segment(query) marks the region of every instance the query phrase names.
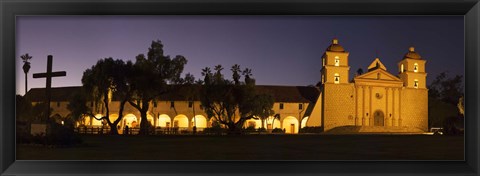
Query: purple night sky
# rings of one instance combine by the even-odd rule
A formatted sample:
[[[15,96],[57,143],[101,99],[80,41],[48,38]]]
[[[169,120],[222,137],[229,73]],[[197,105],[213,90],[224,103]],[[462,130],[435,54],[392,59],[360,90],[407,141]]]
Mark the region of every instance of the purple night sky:
[[[464,75],[464,16],[365,16],[361,17],[347,16],[23,16],[17,17],[16,50],[16,94],[24,94],[24,75],[20,55],[27,53],[33,57],[28,75],[28,89],[41,87],[45,87],[45,79],[33,79],[32,74],[46,71],[47,55],[53,55],[53,71],[67,71],[67,77],[52,78],[52,87],[73,86],[80,86],[83,72],[102,58],[111,57],[115,59],[132,60],[140,53],[145,53],[153,40],[161,40],[166,54],[171,56],[184,55],[188,61],[183,74],[191,72],[197,79],[201,78],[201,69],[219,64],[225,67],[224,74],[231,75],[229,69],[233,64],[238,64],[243,68],[247,67],[253,69],[253,75],[259,85],[292,85],[301,86],[314,85],[320,80],[321,56],[334,37],[338,38],[341,45],[350,53],[349,62],[352,76],[359,67],[366,71],[369,64],[378,56],[392,74],[397,75],[397,64],[408,50],[409,46],[413,45],[418,53],[427,61],[428,84],[442,71],[448,71],[452,74]]]

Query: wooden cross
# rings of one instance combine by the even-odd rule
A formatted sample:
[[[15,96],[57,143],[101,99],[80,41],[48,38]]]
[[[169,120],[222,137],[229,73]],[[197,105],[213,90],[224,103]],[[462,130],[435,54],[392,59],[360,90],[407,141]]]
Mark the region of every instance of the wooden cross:
[[[47,72],[45,73],[37,73],[33,74],[33,78],[46,78],[46,89],[47,107],[47,117],[46,119],[48,120],[50,116],[50,110],[51,92],[51,81],[52,77],[57,77],[66,76],[66,71],[52,72],[52,63],[53,57],[52,55],[48,55],[47,60]]]

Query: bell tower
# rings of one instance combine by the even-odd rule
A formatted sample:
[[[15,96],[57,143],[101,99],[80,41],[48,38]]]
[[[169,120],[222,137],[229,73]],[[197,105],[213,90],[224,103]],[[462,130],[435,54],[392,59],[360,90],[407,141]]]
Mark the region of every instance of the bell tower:
[[[421,56],[416,52],[414,47],[410,47],[408,52],[406,53],[404,57],[398,64],[399,71],[399,75],[400,79],[404,82],[404,87],[408,88],[425,89],[426,89],[426,78],[427,74],[425,71],[426,60],[423,60]]]
[[[324,130],[328,130],[340,125],[340,124],[349,125],[354,125],[355,123],[353,117],[355,113],[355,91],[354,84],[350,83],[349,74],[350,67],[349,64],[349,54],[339,43],[338,39],[334,38],[322,56],[322,73],[321,100],[321,124],[324,128]]]
[[[322,66],[321,73],[322,77],[321,80],[322,84],[330,83],[335,84],[345,84],[349,83],[349,73],[350,67],[348,63],[348,59],[349,53],[345,51],[345,49],[339,44],[338,39],[332,39],[332,43],[326,50],[322,57]]]

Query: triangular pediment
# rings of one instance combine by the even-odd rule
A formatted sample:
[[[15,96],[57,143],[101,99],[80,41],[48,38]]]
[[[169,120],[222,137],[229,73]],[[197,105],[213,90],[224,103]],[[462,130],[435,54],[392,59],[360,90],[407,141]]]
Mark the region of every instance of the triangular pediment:
[[[387,70],[385,66],[380,60],[381,59],[377,58],[368,66],[368,71],[375,70],[373,69],[378,69],[378,68],[380,69]]]
[[[373,70],[358,76],[354,78],[356,81],[367,80],[374,80],[393,81],[401,81],[399,78],[382,69],[375,69]]]

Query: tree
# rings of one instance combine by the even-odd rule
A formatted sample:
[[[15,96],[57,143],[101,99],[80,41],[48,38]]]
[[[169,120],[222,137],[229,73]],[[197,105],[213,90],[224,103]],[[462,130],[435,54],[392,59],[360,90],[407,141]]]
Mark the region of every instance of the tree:
[[[455,125],[453,124],[455,118],[459,117],[461,113],[458,109],[457,106],[461,100],[461,97],[463,97],[463,76],[458,75],[451,77],[448,74],[448,72],[441,72],[428,87],[429,89],[428,96],[429,126],[438,126],[451,127]]]
[[[28,73],[31,67],[29,62],[32,58],[32,56],[31,56],[27,53],[25,54],[21,56],[20,56],[22,60],[24,63],[23,67],[22,67],[25,74],[25,94],[27,93],[28,89],[27,82],[28,84],[27,80],[28,76],[27,78],[27,73]]]
[[[99,109],[105,110],[105,116],[98,118],[94,116],[91,109],[76,105],[87,101],[80,97],[76,97],[70,102],[72,103],[71,108],[73,108],[74,116],[78,116],[82,113],[98,120],[105,120],[111,129],[110,134],[118,134],[117,126],[123,117],[123,110],[125,104],[130,97],[131,91],[127,85],[127,79],[132,71],[132,65],[130,61],[126,63],[121,60],[114,60],[111,58],[106,58],[98,61],[96,65],[92,66],[92,68],[85,71],[82,80],[83,88],[90,93],[86,96],[95,104],[95,108],[98,112]],[[121,99],[119,115],[113,122],[110,118],[110,103],[114,95]],[[81,93],[79,96],[84,96]]]
[[[88,96],[84,90],[82,90],[72,94],[72,98],[71,96],[68,104],[67,108],[70,112],[70,117],[75,121],[79,121],[80,119],[82,123],[85,116],[96,118],[93,111],[92,110],[87,104],[88,104],[87,97]]]
[[[362,75],[364,72],[362,68],[359,68],[356,73],[358,74],[356,75]]]
[[[240,81],[240,67],[237,65],[232,66],[233,77],[233,81],[224,78],[223,74],[220,72],[224,69],[220,64],[214,67],[215,73],[211,73],[210,68],[203,69],[202,75],[204,76],[204,80],[202,89],[200,93],[200,100],[205,111],[210,118],[214,118],[219,123],[225,125],[228,129],[230,134],[238,134],[243,125],[246,120],[262,115],[269,114],[272,106],[269,107],[266,102],[273,102],[273,100],[265,100],[272,97],[265,95],[257,95],[255,91],[255,80],[251,78],[252,74],[250,69],[246,69],[241,73],[245,78],[244,82]]]
[[[429,88],[429,97],[441,100],[441,101],[452,104],[453,105],[457,105],[458,101],[463,95],[463,76],[459,75],[455,75],[453,78],[449,77],[448,72],[441,72],[435,79],[428,88]]]
[[[149,109],[149,104],[163,94],[169,92],[169,84],[175,84],[181,82],[180,76],[187,61],[183,56],[178,55],[172,59],[168,56],[164,55],[162,42],[158,40],[152,42],[151,46],[148,50],[147,56],[140,54],[136,57],[136,61],[133,65],[133,71],[128,80],[128,83],[132,91],[132,95],[128,102],[139,111],[141,116],[140,129],[140,134],[148,134],[149,125],[147,118],[147,113]]]
[[[259,95],[255,95],[254,100],[255,100],[251,105],[252,110],[252,114],[255,114],[261,119],[262,123],[262,128],[265,128],[265,123],[267,119],[275,113],[272,108],[273,108],[274,103],[274,99],[272,95],[268,94],[257,94]]]

